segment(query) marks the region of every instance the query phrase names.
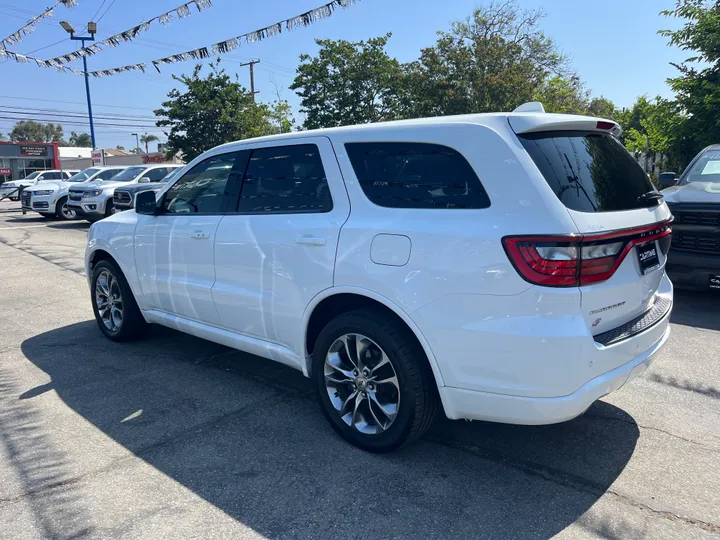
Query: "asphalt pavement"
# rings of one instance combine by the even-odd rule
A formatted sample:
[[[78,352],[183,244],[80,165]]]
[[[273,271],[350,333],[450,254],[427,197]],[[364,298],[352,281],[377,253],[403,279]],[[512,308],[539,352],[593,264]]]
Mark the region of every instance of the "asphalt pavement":
[[[103,338],[94,322],[82,260],[89,225],[83,222],[57,222],[16,211],[18,203],[0,202],[0,538],[417,538],[673,538],[720,538],[720,295],[677,292],[670,341],[650,369],[632,383],[594,404],[583,417],[555,426],[522,427],[479,422],[443,421],[423,440],[386,456],[364,453],[340,440],[322,418],[309,381],[287,367],[159,327],[144,341],[118,345]]]

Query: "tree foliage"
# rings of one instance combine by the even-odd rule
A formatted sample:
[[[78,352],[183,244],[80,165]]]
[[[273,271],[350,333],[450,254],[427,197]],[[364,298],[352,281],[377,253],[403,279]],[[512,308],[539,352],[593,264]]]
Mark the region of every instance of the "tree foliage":
[[[63,139],[63,129],[61,125],[52,123],[44,124],[29,120],[23,120],[17,122],[9,134],[11,142],[56,142],[63,146],[67,144]]]
[[[398,84],[401,78],[401,67],[399,62],[389,56],[385,49],[391,34],[354,43],[344,40],[315,40],[321,48],[317,56],[301,55],[296,77],[290,88],[296,91],[301,100],[301,112],[306,115],[304,126],[308,129],[381,121],[397,117]]]
[[[720,2],[704,0],[677,0],[675,9],[663,11],[664,15],[685,20],[683,27],[676,31],[662,30],[660,34],[669,38],[669,44],[690,52],[691,56],[680,64],[675,64],[679,71],[679,75],[669,80],[669,84],[676,94],[676,108],[683,116],[672,124],[675,141],[672,150],[677,159],[688,162],[696,152],[706,145],[720,142]]]
[[[271,106],[253,101],[253,95],[240,84],[236,75],[234,79],[215,63],[211,65],[209,74],[201,76],[202,66],[197,64],[192,74],[172,77],[184,86],[183,90],[173,89],[168,94],[168,98],[155,113],[160,119],[156,122],[156,126],[169,128],[168,137],[168,155],[182,152],[188,162],[212,147],[235,140],[281,132],[284,126],[275,123],[279,108],[284,107],[284,103]]]
[[[74,147],[92,147],[92,143],[91,136],[86,133],[77,133],[71,130],[71,134],[68,142],[69,146]]]
[[[510,110],[527,101],[542,100],[549,112],[586,113],[593,104],[609,117],[615,107],[607,100],[590,100],[590,94],[570,68],[568,60],[539,28],[542,10],[520,10],[515,0],[507,0],[476,9],[467,19],[453,23],[449,31],[440,31],[435,44],[422,50],[418,59],[404,64],[391,57],[386,49],[391,34],[357,42],[338,40],[316,40],[320,50],[313,56],[303,53],[292,87],[301,98],[301,111],[306,115],[304,125],[307,129],[407,118]]]

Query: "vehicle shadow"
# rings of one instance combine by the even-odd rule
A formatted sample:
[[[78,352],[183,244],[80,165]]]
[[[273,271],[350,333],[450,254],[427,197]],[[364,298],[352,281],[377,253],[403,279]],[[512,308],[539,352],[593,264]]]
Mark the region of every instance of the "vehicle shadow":
[[[560,425],[529,427],[444,420],[423,440],[391,454],[375,455],[360,451],[339,439],[326,423],[316,404],[311,383],[295,370],[167,329],[155,329],[150,337],[140,342],[118,344],[104,340],[92,320],[43,333],[21,343],[24,356],[51,378],[50,383],[24,389],[19,398],[26,404],[53,389],[67,406],[138,457],[248,527],[265,536],[306,538],[383,537],[549,538],[580,518],[614,482],[633,454],[640,432],[629,414],[605,402],[598,402],[582,417]],[[51,506],[65,501],[33,501],[38,520],[82,513],[82,509],[59,509]],[[15,443],[16,456],[32,450]],[[22,468],[25,462],[17,456],[13,465]],[[79,495],[66,504],[81,504]]]
[[[77,220],[61,221],[56,221],[48,222],[48,228],[59,229],[89,229],[91,223],[83,220]]]
[[[720,315],[718,315],[720,303],[720,292],[711,290],[705,291],[695,291],[675,289],[674,294],[674,302],[673,311],[671,315],[671,323],[694,327],[720,331]]]

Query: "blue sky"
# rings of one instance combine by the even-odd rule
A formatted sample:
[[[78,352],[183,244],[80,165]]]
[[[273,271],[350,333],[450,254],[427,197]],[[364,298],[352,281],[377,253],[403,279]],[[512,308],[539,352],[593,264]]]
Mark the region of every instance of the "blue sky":
[[[659,11],[674,6],[675,0],[605,0],[599,3],[574,0],[517,0],[522,8],[543,8],[547,17],[540,22],[544,32],[555,40],[594,95],[604,95],[620,106],[630,106],[641,94],[672,96],[664,80],[677,73],[669,63],[683,60],[688,54],[667,46],[665,38],[657,35],[657,29],[678,27],[680,22],[660,16]],[[466,17],[482,0],[359,0],[356,4],[319,23],[252,44],[245,44],[222,59],[226,70],[239,73],[241,82],[248,86],[248,69],[237,65],[252,58],[262,60],[256,67],[256,89],[260,90],[259,99],[274,100],[276,88],[296,107],[299,100],[289,89],[300,54],[316,52],[315,38],[359,40],[392,32],[388,51],[402,61],[414,60],[422,48],[434,44],[437,30],[448,29],[452,21]],[[88,60],[90,71],[149,61],[233,37],[317,7],[328,0],[213,0],[213,7],[165,26],[156,23],[135,41],[102,51]],[[162,75],[151,68],[145,76],[140,71],[90,80],[94,114],[105,118],[95,123],[124,124],[110,116],[132,116],[141,128],[122,125],[96,126],[98,147],[133,146],[132,131],[146,131],[163,136],[148,118],[175,84],[170,75],[191,72],[195,61],[161,67]],[[98,39],[102,39],[179,5],[183,0],[79,0],[76,8],[57,7],[53,18],[43,20],[36,31],[10,50],[46,59],[65,54],[77,48],[77,42],[70,42],[58,22],[67,19],[79,30],[92,18],[98,22]],[[30,65],[0,60],[0,106],[39,109],[60,109],[54,114],[86,113],[83,78]],[[0,34],[5,37],[48,6],[51,0],[0,0]],[[0,118],[0,132],[7,133],[15,121]],[[66,138],[71,130],[89,132],[86,126],[65,124]],[[82,60],[69,65],[82,70]],[[45,117],[60,120],[68,117]]]

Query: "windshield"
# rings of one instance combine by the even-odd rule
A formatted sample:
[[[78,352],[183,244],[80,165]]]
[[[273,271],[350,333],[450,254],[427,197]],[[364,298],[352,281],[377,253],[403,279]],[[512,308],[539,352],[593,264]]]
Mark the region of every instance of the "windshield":
[[[647,175],[619,141],[609,135],[579,132],[545,132],[518,136],[521,142],[558,198],[568,209],[585,212],[603,212],[629,210],[647,207],[647,203],[638,197],[655,190]]]
[[[714,149],[712,150],[707,150],[695,163],[683,180],[681,184],[686,184],[692,182],[710,182],[715,183],[720,182],[720,150]]]
[[[93,168],[88,168],[70,177],[66,182],[84,182],[99,171],[101,169]]]
[[[42,171],[38,171],[31,173],[32,174],[26,176],[25,179],[34,179],[41,174]]]
[[[146,167],[129,167],[111,178],[111,181],[120,181],[125,182],[134,180],[138,176],[148,168]]]

